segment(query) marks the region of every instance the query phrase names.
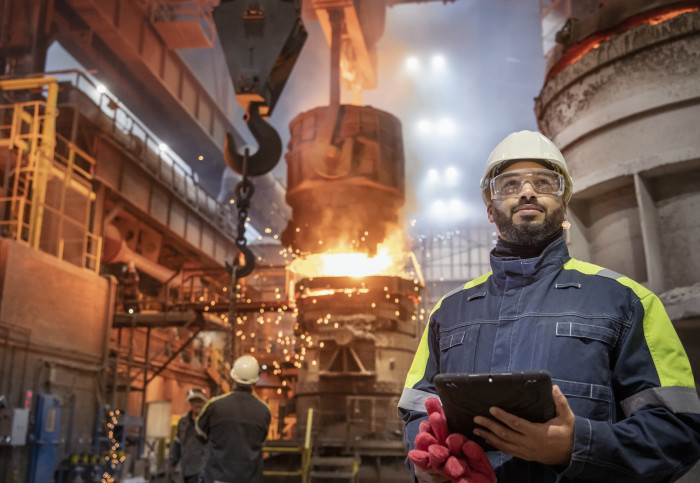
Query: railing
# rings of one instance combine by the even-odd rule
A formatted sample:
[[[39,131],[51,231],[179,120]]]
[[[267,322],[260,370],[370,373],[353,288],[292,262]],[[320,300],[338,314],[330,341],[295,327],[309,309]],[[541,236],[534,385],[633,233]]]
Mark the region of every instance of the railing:
[[[79,266],[99,273],[99,259],[101,252],[101,238],[91,232],[95,194],[92,189],[92,174],[96,162],[89,155],[55,132],[55,120],[58,88],[55,78],[0,79],[0,91],[42,90],[47,100],[26,101],[0,106],[0,147],[4,148],[15,158],[5,166],[3,195],[0,199],[0,235],[24,243]],[[51,195],[47,201],[47,191]]]
[[[312,441],[311,441],[313,417],[313,408],[308,409],[304,443],[300,445],[288,446],[274,445],[275,441],[268,441],[263,447],[263,452],[268,453],[296,453],[301,455],[300,468],[293,470],[263,470],[263,476],[300,476],[302,483],[306,483],[308,479],[312,450]]]
[[[0,235],[4,238],[9,238],[21,243],[28,243],[29,237],[29,224],[23,221],[25,214],[25,208],[30,204],[25,196],[12,196],[10,197],[0,197]],[[16,216],[11,215],[17,210]]]
[[[111,121],[110,127],[113,138],[129,152],[133,153],[138,162],[181,196],[186,202],[206,219],[216,221],[217,226],[230,236],[236,236],[236,217],[232,204],[220,202],[199,184],[198,177],[189,164],[181,158],[153,133],[132,113],[102,85],[89,78],[85,73],[78,71],[62,71],[51,73],[61,82],[68,83],[91,99],[105,117]]]
[[[38,249],[41,231],[49,163],[53,153],[55,140],[54,134],[55,96],[56,95],[55,82],[47,81],[43,84],[32,79],[25,84],[19,79],[0,81],[0,90],[18,90],[49,86],[49,91],[53,93],[54,105],[41,101],[30,101],[0,106],[0,115],[4,120],[11,119],[10,124],[3,124],[0,128],[0,146],[6,147],[14,156],[14,162],[6,165],[4,195],[12,200],[9,210],[2,212],[3,220],[8,222],[9,226],[15,225],[15,231],[9,233],[10,237],[25,242]]]

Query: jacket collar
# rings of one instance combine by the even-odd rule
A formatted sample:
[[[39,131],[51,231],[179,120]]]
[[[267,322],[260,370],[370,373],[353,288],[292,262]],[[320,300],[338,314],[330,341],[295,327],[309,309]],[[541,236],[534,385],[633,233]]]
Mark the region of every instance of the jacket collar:
[[[567,246],[563,237],[559,237],[546,247],[539,257],[523,259],[506,257],[502,258],[496,257],[491,251],[490,262],[493,273],[492,278],[499,287],[503,287],[507,280],[509,288],[526,285],[537,279],[541,278],[552,271],[560,269],[570,258]]]

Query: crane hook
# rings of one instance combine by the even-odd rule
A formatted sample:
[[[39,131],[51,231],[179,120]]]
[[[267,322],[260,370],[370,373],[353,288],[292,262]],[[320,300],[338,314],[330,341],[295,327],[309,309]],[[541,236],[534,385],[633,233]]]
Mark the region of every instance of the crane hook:
[[[248,276],[255,269],[255,255],[247,245],[238,245],[239,256],[232,265],[229,261],[225,261],[225,267],[229,275],[234,275],[234,266],[235,268],[235,280]]]
[[[247,176],[261,176],[272,170],[279,160],[282,150],[282,145],[280,137],[275,128],[266,122],[260,114],[259,109],[262,103],[252,102],[246,115],[246,121],[249,128],[259,146],[258,151],[247,159]],[[244,175],[244,157],[238,153],[235,141],[229,132],[225,134],[224,157],[229,168],[240,175]]]

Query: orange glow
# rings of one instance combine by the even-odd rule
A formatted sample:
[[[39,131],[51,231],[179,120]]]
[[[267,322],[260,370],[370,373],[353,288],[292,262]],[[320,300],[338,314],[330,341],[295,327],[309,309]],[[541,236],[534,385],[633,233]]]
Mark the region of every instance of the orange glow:
[[[373,256],[359,252],[355,252],[350,249],[324,253],[306,255],[293,260],[289,266],[289,270],[304,277],[321,277],[325,276],[338,277],[344,276],[357,278],[376,275],[384,275],[406,277],[405,269],[407,256],[403,249],[404,244],[402,235],[398,233],[394,235],[390,235],[384,242],[377,245],[377,253]]]
[[[630,17],[614,28],[595,33],[568,49],[547,74],[547,79],[552,79],[565,68],[575,63],[590,52],[600,47],[601,43],[607,41],[617,35],[621,34],[630,29],[643,24],[656,25],[667,21],[680,15],[696,11],[700,9],[697,5],[692,7],[676,8],[671,9],[667,8],[659,9]]]
[[[659,14],[651,18],[646,22],[652,25],[656,25],[671,19],[679,15],[692,12],[697,11],[700,7],[688,7],[668,12]]]
[[[338,294],[352,295],[353,294],[364,294],[369,293],[369,289],[365,288],[348,288],[344,289],[321,289],[315,290],[305,289],[301,295],[302,298],[324,296]]]
[[[379,245],[376,256],[370,257],[364,253],[332,253],[314,254],[294,260],[289,267],[291,271],[308,276],[336,276],[363,277],[375,275],[400,275],[403,270],[395,266],[397,256],[388,247]]]

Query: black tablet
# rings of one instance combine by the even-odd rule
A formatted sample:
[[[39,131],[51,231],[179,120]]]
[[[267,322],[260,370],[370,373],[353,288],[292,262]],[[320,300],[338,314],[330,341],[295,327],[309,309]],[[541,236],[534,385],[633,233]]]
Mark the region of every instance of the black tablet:
[[[486,450],[494,450],[483,439],[473,435],[473,429],[477,426],[472,419],[478,415],[490,417],[489,408],[495,406],[529,421],[541,423],[549,420],[555,416],[556,412],[552,396],[552,384],[550,375],[546,370],[525,372],[486,374],[448,373],[435,375],[434,382],[446,416],[449,431],[461,433],[480,444]]]

